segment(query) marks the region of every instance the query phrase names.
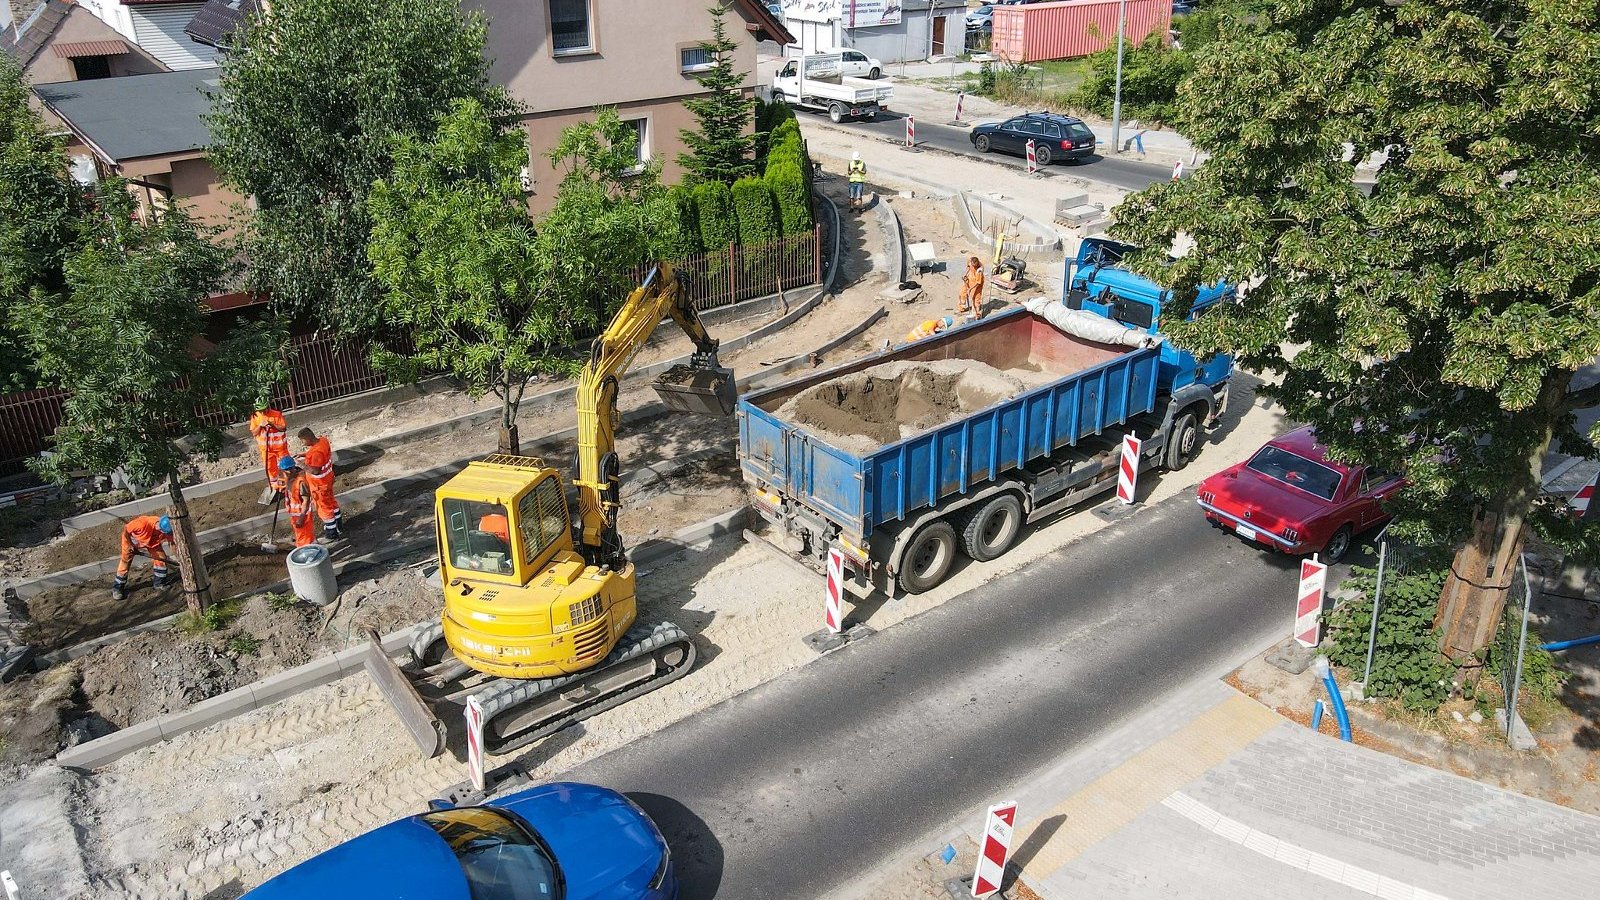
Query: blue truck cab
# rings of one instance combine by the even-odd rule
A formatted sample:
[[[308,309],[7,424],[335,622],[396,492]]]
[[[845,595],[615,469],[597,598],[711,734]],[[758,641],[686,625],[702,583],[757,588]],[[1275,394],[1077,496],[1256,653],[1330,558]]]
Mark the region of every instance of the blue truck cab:
[[[1204,428],[1224,406],[1233,361],[1224,356],[1201,361],[1159,335],[1160,310],[1168,295],[1158,285],[1119,266],[1126,247],[1093,239],[1071,260],[1063,298],[1037,298],[975,322],[744,395],[738,402],[740,464],[753,509],[767,521],[766,539],[810,564],[821,565],[834,548],[844,553],[854,591],[878,590],[891,595],[925,592],[943,581],[960,555],[987,562],[1009,550],[1026,525],[1074,506],[1115,486],[1124,435],[1139,438],[1142,467],[1182,469],[1204,443]],[[881,445],[844,442],[785,415],[787,400],[838,378],[893,361],[969,360],[998,369],[1033,373],[1032,386],[984,407]],[[1193,310],[1196,316],[1233,296],[1230,288],[1209,288]]]

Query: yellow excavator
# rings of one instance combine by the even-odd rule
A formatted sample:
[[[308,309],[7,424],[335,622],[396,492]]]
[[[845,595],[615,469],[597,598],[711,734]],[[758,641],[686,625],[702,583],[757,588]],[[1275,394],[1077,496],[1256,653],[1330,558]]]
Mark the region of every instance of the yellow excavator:
[[[442,621],[413,640],[412,655],[432,673],[435,686],[467,675],[467,690],[483,707],[486,750],[503,753],[681,677],[695,662],[695,648],[688,635],[670,622],[637,627],[636,574],[619,534],[620,464],[615,447],[620,380],[657,326],[668,316],[688,334],[695,348],[690,364],[675,366],[656,379],[654,386],[669,409],[726,417],[736,402],[734,374],[718,364],[718,342],[709,336],[670,266],[661,264],[628,297],[603,334],[595,340],[577,386],[577,518],[574,522],[560,473],[535,457],[496,455],[471,463],[435,492],[436,524],[444,602]]]

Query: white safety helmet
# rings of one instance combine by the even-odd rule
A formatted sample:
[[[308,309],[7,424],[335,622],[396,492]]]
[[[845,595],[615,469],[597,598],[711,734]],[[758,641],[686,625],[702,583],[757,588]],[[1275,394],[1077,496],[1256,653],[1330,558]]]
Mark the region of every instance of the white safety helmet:
[[[859,161],[861,157],[859,151],[857,151],[852,153],[852,161]]]

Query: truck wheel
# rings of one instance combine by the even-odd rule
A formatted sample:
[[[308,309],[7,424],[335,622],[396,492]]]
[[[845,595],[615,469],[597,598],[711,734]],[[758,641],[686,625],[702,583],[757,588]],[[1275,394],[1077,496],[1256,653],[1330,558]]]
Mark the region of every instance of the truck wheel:
[[[1340,562],[1348,552],[1352,544],[1353,532],[1351,526],[1346,524],[1336,531],[1329,540],[1323,551],[1323,561],[1330,564]]]
[[[847,117],[848,111],[844,105],[838,102],[834,102],[830,104],[828,112],[830,120],[835,123],[840,123]]]
[[[882,75],[881,70],[877,67],[873,67],[868,74],[868,78],[874,80],[880,79]]]
[[[1178,471],[1186,467],[1198,450],[1203,436],[1198,418],[1193,410],[1185,410],[1174,423],[1170,434],[1165,463],[1166,468],[1171,471]]]
[[[991,146],[990,138],[986,135],[978,135],[974,140],[975,149],[979,152],[984,153],[990,152]]]
[[[902,558],[898,580],[900,586],[907,594],[918,594],[934,588],[947,577],[953,565],[957,548],[957,538],[953,527],[945,520],[937,520],[921,527],[911,539]]]
[[[1021,501],[1013,494],[1003,494],[991,499],[969,518],[962,534],[963,545],[968,555],[976,561],[984,562],[996,559],[1010,549],[1020,535],[1023,519],[1023,511]]]

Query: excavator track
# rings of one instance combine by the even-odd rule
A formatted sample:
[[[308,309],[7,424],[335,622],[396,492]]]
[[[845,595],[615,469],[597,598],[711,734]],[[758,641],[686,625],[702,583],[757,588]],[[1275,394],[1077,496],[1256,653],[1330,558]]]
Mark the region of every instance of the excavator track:
[[[503,754],[554,733],[572,723],[590,717],[666,685],[690,672],[697,658],[696,648],[687,633],[670,621],[649,625],[637,624],[628,630],[609,655],[593,668],[570,675],[531,680],[491,678],[471,691],[484,709],[484,747],[491,754]],[[441,655],[442,629],[435,625],[417,634],[410,647],[416,664],[443,670],[446,679],[466,668],[446,652]]]

